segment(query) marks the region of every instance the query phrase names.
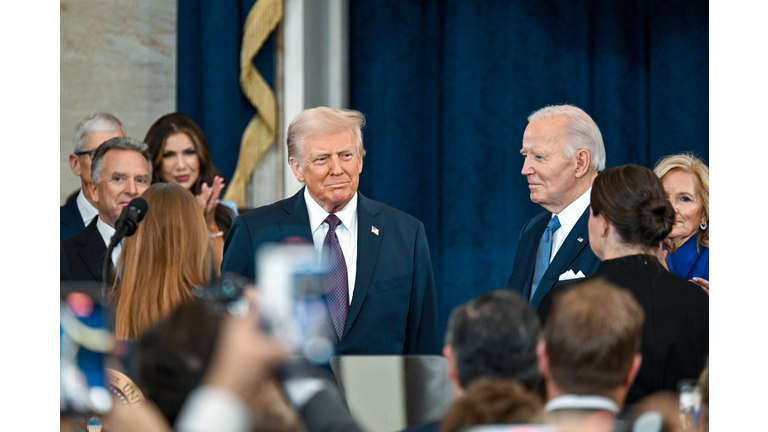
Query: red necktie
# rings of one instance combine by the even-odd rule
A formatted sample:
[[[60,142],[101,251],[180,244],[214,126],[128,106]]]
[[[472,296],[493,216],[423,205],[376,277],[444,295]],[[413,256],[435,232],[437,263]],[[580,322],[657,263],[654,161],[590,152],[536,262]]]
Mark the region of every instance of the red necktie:
[[[348,276],[346,264],[335,229],[341,222],[335,214],[330,214],[324,221],[329,224],[329,229],[324,240],[323,249],[323,262],[327,265],[328,273],[326,276],[326,298],[331,316],[337,335],[340,341],[343,332],[349,305]]]

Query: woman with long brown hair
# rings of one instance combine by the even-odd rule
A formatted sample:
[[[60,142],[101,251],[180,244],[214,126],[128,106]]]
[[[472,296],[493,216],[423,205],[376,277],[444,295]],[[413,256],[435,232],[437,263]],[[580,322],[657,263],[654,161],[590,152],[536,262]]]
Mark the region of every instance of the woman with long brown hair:
[[[195,197],[182,187],[172,183],[156,183],[148,188],[142,195],[149,209],[134,235],[125,239],[117,266],[120,278],[112,293],[115,306],[115,334],[117,339],[134,339],[139,337],[148,326],[169,314],[178,304],[192,298],[193,287],[206,285],[211,278],[212,259],[205,220]]]
[[[236,205],[232,202],[218,199],[225,186],[223,176],[213,163],[207,139],[199,125],[191,117],[179,112],[174,112],[160,117],[149,129],[144,141],[148,145],[153,165],[153,174],[152,183],[164,182],[177,184],[190,191],[196,198],[204,214],[209,233],[214,262],[214,270],[218,276],[223,252],[224,240],[235,216],[238,214]]]

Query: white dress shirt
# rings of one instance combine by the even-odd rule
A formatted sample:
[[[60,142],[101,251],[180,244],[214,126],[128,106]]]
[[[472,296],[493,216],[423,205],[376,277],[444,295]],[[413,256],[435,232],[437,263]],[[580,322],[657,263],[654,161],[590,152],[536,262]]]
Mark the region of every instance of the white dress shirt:
[[[348,274],[349,294],[350,305],[353,297],[356,273],[358,224],[357,211],[357,191],[348,204],[342,209],[335,213],[342,223],[335,229],[345,260]],[[324,210],[311,196],[305,186],[304,197],[307,206],[314,247],[319,260],[321,256],[323,244],[330,226],[324,222],[330,213]]]
[[[97,221],[97,228],[105,242],[105,246],[108,247],[112,237],[115,234],[116,230],[115,228],[110,226],[106,223],[99,217]],[[120,254],[123,241],[121,240],[114,248],[111,256],[113,265],[116,267]]]
[[[76,201],[77,206],[80,214],[83,220],[84,226],[88,227],[88,224],[92,221],[94,217],[98,215],[98,209],[93,206],[87,199],[84,195],[82,189],[81,189],[77,196]]]
[[[579,219],[590,204],[591,191],[591,187],[576,200],[568,206],[559,214],[553,214],[552,217],[557,216],[561,225],[559,229],[554,233],[550,262],[554,259],[558,251]]]

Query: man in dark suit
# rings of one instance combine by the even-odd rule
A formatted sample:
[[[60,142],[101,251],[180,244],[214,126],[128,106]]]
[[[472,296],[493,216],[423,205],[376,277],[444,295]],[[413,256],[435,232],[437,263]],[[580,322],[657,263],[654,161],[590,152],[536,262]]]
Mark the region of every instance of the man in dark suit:
[[[326,298],[339,342],[337,349],[338,354],[439,354],[441,345],[438,324],[434,281],[428,245],[423,225],[420,221],[400,211],[365,197],[357,191],[365,153],[362,140],[363,115],[358,112],[321,107],[304,111],[295,118],[289,127],[287,140],[290,165],[296,178],[307,185],[293,197],[250,211],[236,218],[225,241],[222,269],[256,279],[258,270],[255,266],[254,257],[261,245],[268,242],[280,242],[290,237],[299,237],[310,241],[331,267]]]
[[[547,400],[545,407],[549,421],[566,430],[593,430],[584,426],[602,424],[606,428],[597,430],[625,430],[614,427],[629,390],[640,368],[642,360],[640,348],[644,311],[631,293],[602,280],[594,280],[579,284],[556,299],[551,315],[544,327],[543,336],[537,347],[538,364],[545,381]]]
[[[596,270],[600,262],[589,247],[588,222],[591,185],[597,175],[605,166],[605,152],[601,134],[596,124],[582,109],[568,105],[544,107],[528,116],[529,123],[524,133],[521,153],[525,159],[522,172],[528,179],[531,200],[547,210],[530,220],[522,227],[513,269],[507,287],[520,292],[536,310],[544,296],[558,281],[585,277]]]
[[[125,206],[133,199],[141,195],[149,186],[151,178],[151,161],[146,144],[128,137],[117,137],[107,141],[98,148],[93,156],[90,179],[87,188],[98,210],[98,217],[94,217],[87,227],[79,233],[64,240],[62,244],[72,280],[91,280],[102,282],[102,268],[107,246],[115,232],[115,224]],[[111,262],[112,266],[116,265],[122,242],[113,250]]]
[[[118,119],[108,113],[97,113],[88,116],[77,125],[74,140],[74,151],[69,156],[70,167],[74,175],[81,178],[81,190],[71,195],[60,209],[60,241],[76,234],[83,230],[87,224],[91,222],[99,212],[87,188],[91,178],[91,170],[92,158],[99,145],[111,138],[126,136],[123,126]]]

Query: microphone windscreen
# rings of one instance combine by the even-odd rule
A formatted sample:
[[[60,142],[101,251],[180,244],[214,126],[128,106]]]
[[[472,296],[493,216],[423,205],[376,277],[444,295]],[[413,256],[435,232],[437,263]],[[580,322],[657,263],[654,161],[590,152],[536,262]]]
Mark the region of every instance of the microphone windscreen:
[[[134,207],[137,215],[137,222],[142,221],[148,209],[148,205],[146,201],[141,197],[137,197],[130,201],[128,208]]]

